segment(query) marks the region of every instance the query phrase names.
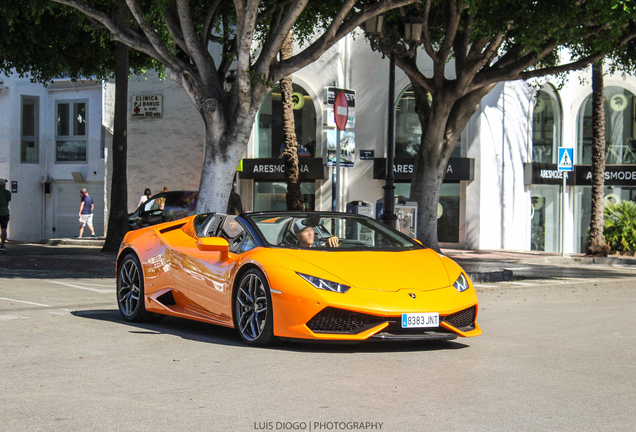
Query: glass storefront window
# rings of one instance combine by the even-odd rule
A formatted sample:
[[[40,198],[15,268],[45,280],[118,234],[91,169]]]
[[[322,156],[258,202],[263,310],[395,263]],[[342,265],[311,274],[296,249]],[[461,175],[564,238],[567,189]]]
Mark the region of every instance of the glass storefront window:
[[[581,216],[575,219],[575,250],[581,252],[585,252],[585,248],[587,240],[587,232],[589,228],[591,216],[591,186],[575,186],[575,213]],[[604,190],[605,206],[609,203],[619,203],[624,200],[636,201],[636,186],[606,186]]]
[[[395,137],[395,158],[415,158],[420,146],[422,131],[418,116],[415,110],[415,98],[412,86],[408,86],[402,94],[396,107],[396,113],[395,122],[396,126]],[[461,136],[452,152],[451,157],[461,157]]]
[[[561,112],[556,92],[552,86],[548,85],[537,94],[533,112],[532,133],[532,161],[535,163],[557,163],[558,149],[560,145],[561,123]]]
[[[560,209],[559,200],[559,186],[541,186],[533,185],[531,198],[532,202],[531,210],[531,250],[553,252],[559,252],[559,213]]]
[[[460,208],[460,183],[447,183],[442,185],[438,209],[438,241],[448,243],[459,243]],[[404,196],[406,201],[409,201],[411,183],[396,183],[395,197]]]
[[[282,104],[280,87],[277,87],[265,97],[258,112],[255,127],[255,143],[254,150],[256,158],[276,158],[280,157],[284,148],[283,137]],[[313,101],[306,91],[299,85],[293,83],[294,99],[294,113],[295,127],[298,144],[298,157],[316,157],[316,114]]]
[[[265,211],[287,211],[286,199],[287,185],[285,182],[263,182],[254,181],[254,212]],[[315,211],[315,182],[311,182],[305,182],[301,183],[301,190],[304,201],[305,211]]]
[[[605,116],[606,164],[636,164],[636,123],[634,119],[634,94],[624,88],[615,86],[610,86],[605,88],[605,101],[604,106]],[[592,152],[592,95],[590,94],[580,108],[578,116],[578,158],[580,164],[591,164]]]

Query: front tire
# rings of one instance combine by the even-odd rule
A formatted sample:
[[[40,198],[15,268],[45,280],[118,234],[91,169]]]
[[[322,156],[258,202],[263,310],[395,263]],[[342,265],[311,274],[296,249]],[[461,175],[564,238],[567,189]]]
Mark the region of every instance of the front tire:
[[[273,314],[271,296],[267,280],[263,273],[257,269],[249,269],[241,278],[239,283],[234,291],[233,300],[233,318],[235,327],[238,331],[243,341],[247,344],[253,346],[266,346],[274,344],[279,339],[273,335]]]
[[[131,322],[144,322],[152,320],[153,314],[145,310],[144,299],[144,279],[141,265],[136,255],[132,253],[128,253],[124,258],[118,268],[117,279],[117,299],[119,311],[124,320]]]

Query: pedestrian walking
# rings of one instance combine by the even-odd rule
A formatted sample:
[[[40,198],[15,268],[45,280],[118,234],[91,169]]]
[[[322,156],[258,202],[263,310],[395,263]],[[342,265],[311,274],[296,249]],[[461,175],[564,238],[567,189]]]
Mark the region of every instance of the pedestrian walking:
[[[151,196],[152,194],[150,189],[148,188],[146,188],[143,195],[140,198],[138,205],[138,207],[143,203],[147,201]]]
[[[11,192],[6,189],[6,179],[0,179],[0,252],[5,250],[5,243],[7,235],[7,231],[9,219],[9,203],[11,200]]]
[[[87,224],[91,232],[91,237],[95,237],[95,233],[92,221],[93,217],[94,201],[89,195],[88,190],[84,188],[80,190],[80,194],[81,200],[79,212],[79,221],[80,223],[79,234],[76,238],[81,238],[83,234],[84,226]]]

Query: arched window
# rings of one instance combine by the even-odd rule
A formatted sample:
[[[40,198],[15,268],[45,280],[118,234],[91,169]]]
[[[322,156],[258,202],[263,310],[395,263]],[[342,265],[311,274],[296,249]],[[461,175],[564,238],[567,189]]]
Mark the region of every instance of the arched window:
[[[558,149],[560,145],[561,129],[561,110],[556,91],[551,85],[547,85],[537,94],[534,106],[532,126],[532,162],[537,163],[557,163]]]
[[[264,99],[258,112],[255,127],[255,134],[254,153],[256,158],[277,158],[282,154],[283,144],[282,104],[280,87],[276,86]],[[316,157],[316,113],[313,101],[305,89],[293,83],[294,114],[295,126],[298,144],[298,157]]]
[[[422,131],[418,115],[415,111],[415,99],[413,87],[409,85],[402,94],[396,106],[396,113],[395,122],[396,126],[395,137],[395,158],[415,158],[420,146]],[[456,145],[453,150],[451,157],[461,157],[461,135]],[[429,101],[431,100],[429,93]]]
[[[636,135],[634,119],[634,94],[624,88],[615,86],[605,87],[605,100],[604,104],[605,118],[605,138],[606,142],[605,159],[607,164],[636,164],[636,142],[633,137]],[[578,158],[580,164],[591,164],[592,158],[592,96],[591,93],[580,107],[578,115]]]

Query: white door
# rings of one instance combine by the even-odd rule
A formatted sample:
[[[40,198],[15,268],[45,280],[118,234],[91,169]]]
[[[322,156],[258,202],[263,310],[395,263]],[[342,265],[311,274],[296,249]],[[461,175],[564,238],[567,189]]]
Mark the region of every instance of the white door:
[[[56,231],[55,232],[55,238],[71,238],[78,235],[79,229],[79,214],[80,198],[79,191],[83,188],[87,188],[89,195],[94,199],[93,222],[96,236],[104,236],[104,187],[103,182],[99,183],[72,183],[64,184],[60,183],[56,184],[57,198]],[[89,237],[91,233],[87,226],[84,228],[83,237]]]

